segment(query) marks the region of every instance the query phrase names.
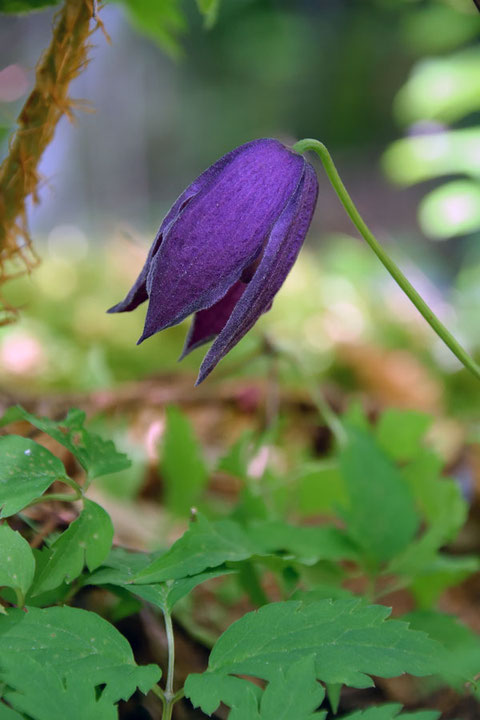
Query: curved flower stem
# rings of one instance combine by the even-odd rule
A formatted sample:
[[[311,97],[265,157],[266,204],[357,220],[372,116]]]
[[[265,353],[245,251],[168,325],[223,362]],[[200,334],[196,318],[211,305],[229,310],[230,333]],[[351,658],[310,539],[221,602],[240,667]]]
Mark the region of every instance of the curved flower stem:
[[[425,302],[395,263],[378,242],[361,217],[346,189],[340,177],[329,152],[323,143],[314,139],[304,139],[296,143],[292,149],[298,153],[302,153],[310,150],[316,152],[320,158],[329,179],[352,222],[373,251],[394,279],[436,333],[466,368],[470,371],[480,380],[480,368],[473,359],[461,346]]]

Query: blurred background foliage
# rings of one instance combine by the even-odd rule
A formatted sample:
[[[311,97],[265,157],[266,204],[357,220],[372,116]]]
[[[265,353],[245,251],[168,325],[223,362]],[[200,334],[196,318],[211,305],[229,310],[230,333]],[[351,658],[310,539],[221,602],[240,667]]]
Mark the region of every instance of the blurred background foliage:
[[[472,0],[305,0],[293,4],[285,0],[200,0],[196,3],[176,0],[123,0],[104,4],[100,14],[113,43],[109,45],[99,31],[94,37],[90,64],[73,85],[72,96],[89,100],[95,112],[80,115],[75,126],[63,119],[41,165],[40,205],[30,210],[31,230],[43,263],[30,277],[9,284],[8,299],[22,308],[18,322],[1,330],[0,366],[9,388],[36,391],[91,390],[173,369],[192,373],[199,363],[201,350],[176,367],[185,327],[172,328],[137,348],[143,313],[110,317],[103,312],[123,295],[141,266],[148,246],[167,208],[190,180],[225,151],[256,136],[276,136],[289,143],[302,136],[318,137],[327,144],[364,216],[438,314],[474,354],[480,352],[480,332],[475,311],[479,301],[480,257],[478,242],[480,228],[479,15]],[[265,374],[266,362],[258,351],[264,334],[301,352],[311,372],[348,390],[372,392],[385,404],[413,405],[435,412],[453,410],[474,419],[474,383],[436,339],[360,241],[350,236],[349,222],[320,171],[321,198],[305,250],[271,311],[223,364],[218,373]],[[0,35],[0,141],[3,154],[17,114],[32,85],[34,66],[49,37],[54,7],[45,0],[2,0]],[[390,373],[399,380],[397,389],[387,393],[380,378]],[[43,12],[15,14],[35,5]]]

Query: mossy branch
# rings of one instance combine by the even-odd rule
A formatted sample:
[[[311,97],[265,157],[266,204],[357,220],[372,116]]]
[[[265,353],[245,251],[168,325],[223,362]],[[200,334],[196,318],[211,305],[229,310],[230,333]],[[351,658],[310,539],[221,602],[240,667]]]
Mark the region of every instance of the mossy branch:
[[[37,65],[35,86],[29,96],[17,120],[18,126],[10,142],[8,155],[0,166],[0,285],[13,275],[26,273],[36,262],[36,256],[32,248],[27,226],[26,209],[27,197],[32,196],[37,203],[40,178],[38,171],[39,161],[52,139],[59,119],[65,114],[72,120],[75,103],[67,96],[70,83],[87,64],[88,39],[91,32],[90,23],[94,11],[93,0],[66,0],[55,21],[51,43]],[[12,309],[5,305],[6,317],[0,320],[0,325],[11,320]],[[17,272],[12,272],[12,261],[16,261],[13,266]]]

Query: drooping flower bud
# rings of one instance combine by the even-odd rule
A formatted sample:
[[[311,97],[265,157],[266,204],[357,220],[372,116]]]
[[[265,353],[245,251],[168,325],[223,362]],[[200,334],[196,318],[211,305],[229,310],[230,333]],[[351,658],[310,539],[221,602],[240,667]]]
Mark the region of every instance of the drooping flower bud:
[[[310,225],[318,193],[318,185],[314,169],[304,158],[273,139],[260,139],[243,145],[224,156],[197,178],[176,201],[161,225],[139,277],[124,300],[111,308],[109,312],[131,311],[148,298],[149,303],[144,330],[139,342],[195,313],[182,356],[216,337],[201,366],[197,384],[209,374],[220,360],[248,331],[271,304],[294,263]]]

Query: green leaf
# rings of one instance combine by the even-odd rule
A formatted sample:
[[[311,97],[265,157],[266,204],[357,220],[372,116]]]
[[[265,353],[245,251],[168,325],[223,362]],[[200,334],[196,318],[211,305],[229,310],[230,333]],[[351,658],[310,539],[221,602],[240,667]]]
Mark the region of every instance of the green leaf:
[[[0,616],[0,631],[2,655],[17,654],[21,661],[27,656],[41,665],[48,664],[64,678],[80,676],[91,685],[107,685],[103,693],[112,703],[122,699],[127,700],[138,686],[144,694],[159,680],[161,672],[157,665],[137,666],[127,640],[108,622],[93,612],[65,606],[42,609],[28,606],[27,613],[19,609],[10,609],[7,616]]]
[[[197,0],[197,3],[199,10],[203,15],[205,19],[205,26],[209,28],[213,27],[217,19],[220,7],[220,0]]]
[[[208,473],[202,457],[201,447],[195,437],[189,420],[182,414],[178,408],[172,406],[167,409],[162,463],[161,468],[165,483],[165,502],[168,509],[179,515],[189,515],[192,506],[196,505],[208,480]]]
[[[19,605],[23,605],[25,596],[33,580],[35,569],[35,562],[33,553],[27,541],[21,536],[19,532],[13,531],[7,524],[0,525],[0,546],[1,550],[0,559],[0,586],[13,588],[17,595]]]
[[[426,564],[418,574],[413,578],[410,589],[415,598],[417,606],[421,608],[430,608],[434,606],[441,595],[445,590],[461,583],[467,578],[480,570],[480,558],[471,556],[452,556],[444,554],[436,554],[432,560],[431,564]]]
[[[399,470],[379,446],[371,435],[359,429],[349,428],[348,433],[348,443],[340,454],[340,467],[349,497],[349,506],[342,512],[349,533],[363,550],[369,565],[386,562],[399,553],[411,542],[418,528],[419,521],[412,492]]]
[[[57,480],[64,480],[66,476],[63,464],[50,451],[29,439],[14,435],[0,436],[0,518],[8,517],[18,512],[38,498]]]
[[[358,548],[344,532],[334,527],[328,526],[302,527],[295,526],[279,521],[266,521],[258,523],[249,524],[247,528],[249,538],[257,545],[259,554],[274,553],[281,553],[287,557],[290,556],[304,565],[312,565],[322,560],[358,559]]]
[[[381,416],[376,428],[376,436],[379,444],[395,461],[404,461],[413,459],[421,450],[421,441],[432,422],[433,418],[427,414],[411,410],[388,409]]]
[[[238,562],[246,559],[257,553],[258,548],[238,523],[228,520],[224,520],[211,523],[199,513],[195,521],[191,523],[189,528],[183,536],[163,555],[146,568],[139,572],[135,579],[135,583],[150,584],[172,579],[179,579],[198,574],[208,568],[214,568],[226,562]]]
[[[75,408],[70,410],[63,421],[55,421],[45,417],[38,417],[24,410],[21,406],[17,405],[8,409],[0,422],[0,427],[19,420],[26,420],[43,432],[49,435],[66,448],[73,454],[91,478],[120,471],[131,466],[130,462],[126,455],[117,451],[111,440],[105,441],[99,436],[87,430],[84,426],[86,416],[85,412]]]
[[[19,713],[0,702],[0,720],[25,720],[24,716],[19,714]]]
[[[24,13],[37,10],[40,10],[49,6],[55,5],[59,3],[59,0],[0,0],[0,13]]]
[[[325,693],[323,687],[316,681],[314,655],[303,658],[293,664],[285,671],[281,670],[268,684],[261,698],[259,720],[303,720],[311,720],[313,712],[317,709],[323,700]]]
[[[214,673],[204,673],[200,674],[191,674],[187,677],[185,689],[188,685],[187,697],[191,699],[194,707],[200,707],[207,715],[211,715],[222,702],[232,708],[239,708],[245,711],[245,704],[248,711],[258,711],[258,702],[262,693],[261,688],[243,679],[228,675],[218,675]],[[243,715],[245,719],[251,720],[251,715]]]
[[[337,462],[328,461],[320,463],[307,465],[302,468],[302,472],[297,481],[298,485],[297,493],[299,509],[303,516],[310,516],[316,513],[324,513],[331,514],[338,506],[345,505],[347,501],[347,495],[344,482]]]
[[[441,717],[438,711],[424,710],[412,713],[401,713],[402,705],[395,703],[372,707],[365,710],[361,710],[345,716],[344,720],[436,720]]]
[[[218,698],[223,699],[223,679],[232,674],[244,674],[273,682],[280,672],[287,673],[291,665],[312,655],[315,661],[315,677],[327,683],[346,684],[361,688],[374,685],[369,675],[392,677],[405,672],[415,675],[428,675],[435,671],[436,658],[442,653],[442,647],[423,634],[410,629],[406,623],[395,620],[386,620],[391,610],[382,606],[367,606],[356,600],[339,600],[335,602],[323,601],[307,604],[289,601],[269,604],[254,612],[248,613],[228,628],[215,644],[210,656],[208,670],[202,675],[190,675],[186,681],[185,692],[195,705],[199,705],[208,713]],[[216,677],[215,694],[205,689],[212,687],[210,674]]]
[[[65,683],[60,671],[47,663],[41,663],[27,655],[22,657],[17,654],[5,653],[0,657],[0,679],[10,687],[4,694],[4,700],[17,710],[24,713],[34,720],[95,720],[115,720],[118,716],[117,709],[110,699],[104,694],[97,699],[95,685],[80,675],[67,677]]]
[[[402,474],[411,488],[426,524],[426,529],[423,535],[406,547],[404,551],[392,560],[388,570],[393,573],[413,576],[432,572],[439,561],[437,550],[455,538],[466,519],[468,508],[457,483],[440,475],[442,467],[441,460],[429,450],[425,449],[403,469]]]
[[[408,614],[406,618],[413,627],[427,633],[444,647],[447,652],[441,655],[437,673],[449,684],[458,690],[462,691],[466,682],[472,681],[478,674],[480,666],[480,636],[461,623],[456,617],[431,610],[419,610]]]
[[[127,15],[133,26],[140,32],[151,39],[170,55],[176,57],[181,54],[178,42],[178,37],[183,34],[186,28],[186,22],[178,0],[163,0],[159,2],[155,0],[117,0],[127,9]]]
[[[239,478],[246,478],[248,471],[248,465],[251,460],[253,450],[255,446],[254,439],[254,433],[250,430],[245,430],[240,436],[220,459],[218,463],[217,470],[222,471]]]
[[[114,529],[109,515],[102,507],[90,500],[84,498],[84,509],[76,520],[57,539],[50,547],[42,551],[49,557],[35,581],[32,591],[33,596],[53,589],[65,582],[70,583],[82,573],[85,564],[91,572],[100,566],[110,551],[113,538]]]
[[[176,603],[190,592],[198,585],[211,579],[217,577],[235,572],[234,570],[222,567],[183,579],[148,585],[132,585],[132,580],[141,569],[151,563],[152,557],[144,553],[132,553],[119,548],[114,548],[105,562],[105,565],[86,579],[85,584],[104,585],[112,585],[120,587],[170,613]]]

